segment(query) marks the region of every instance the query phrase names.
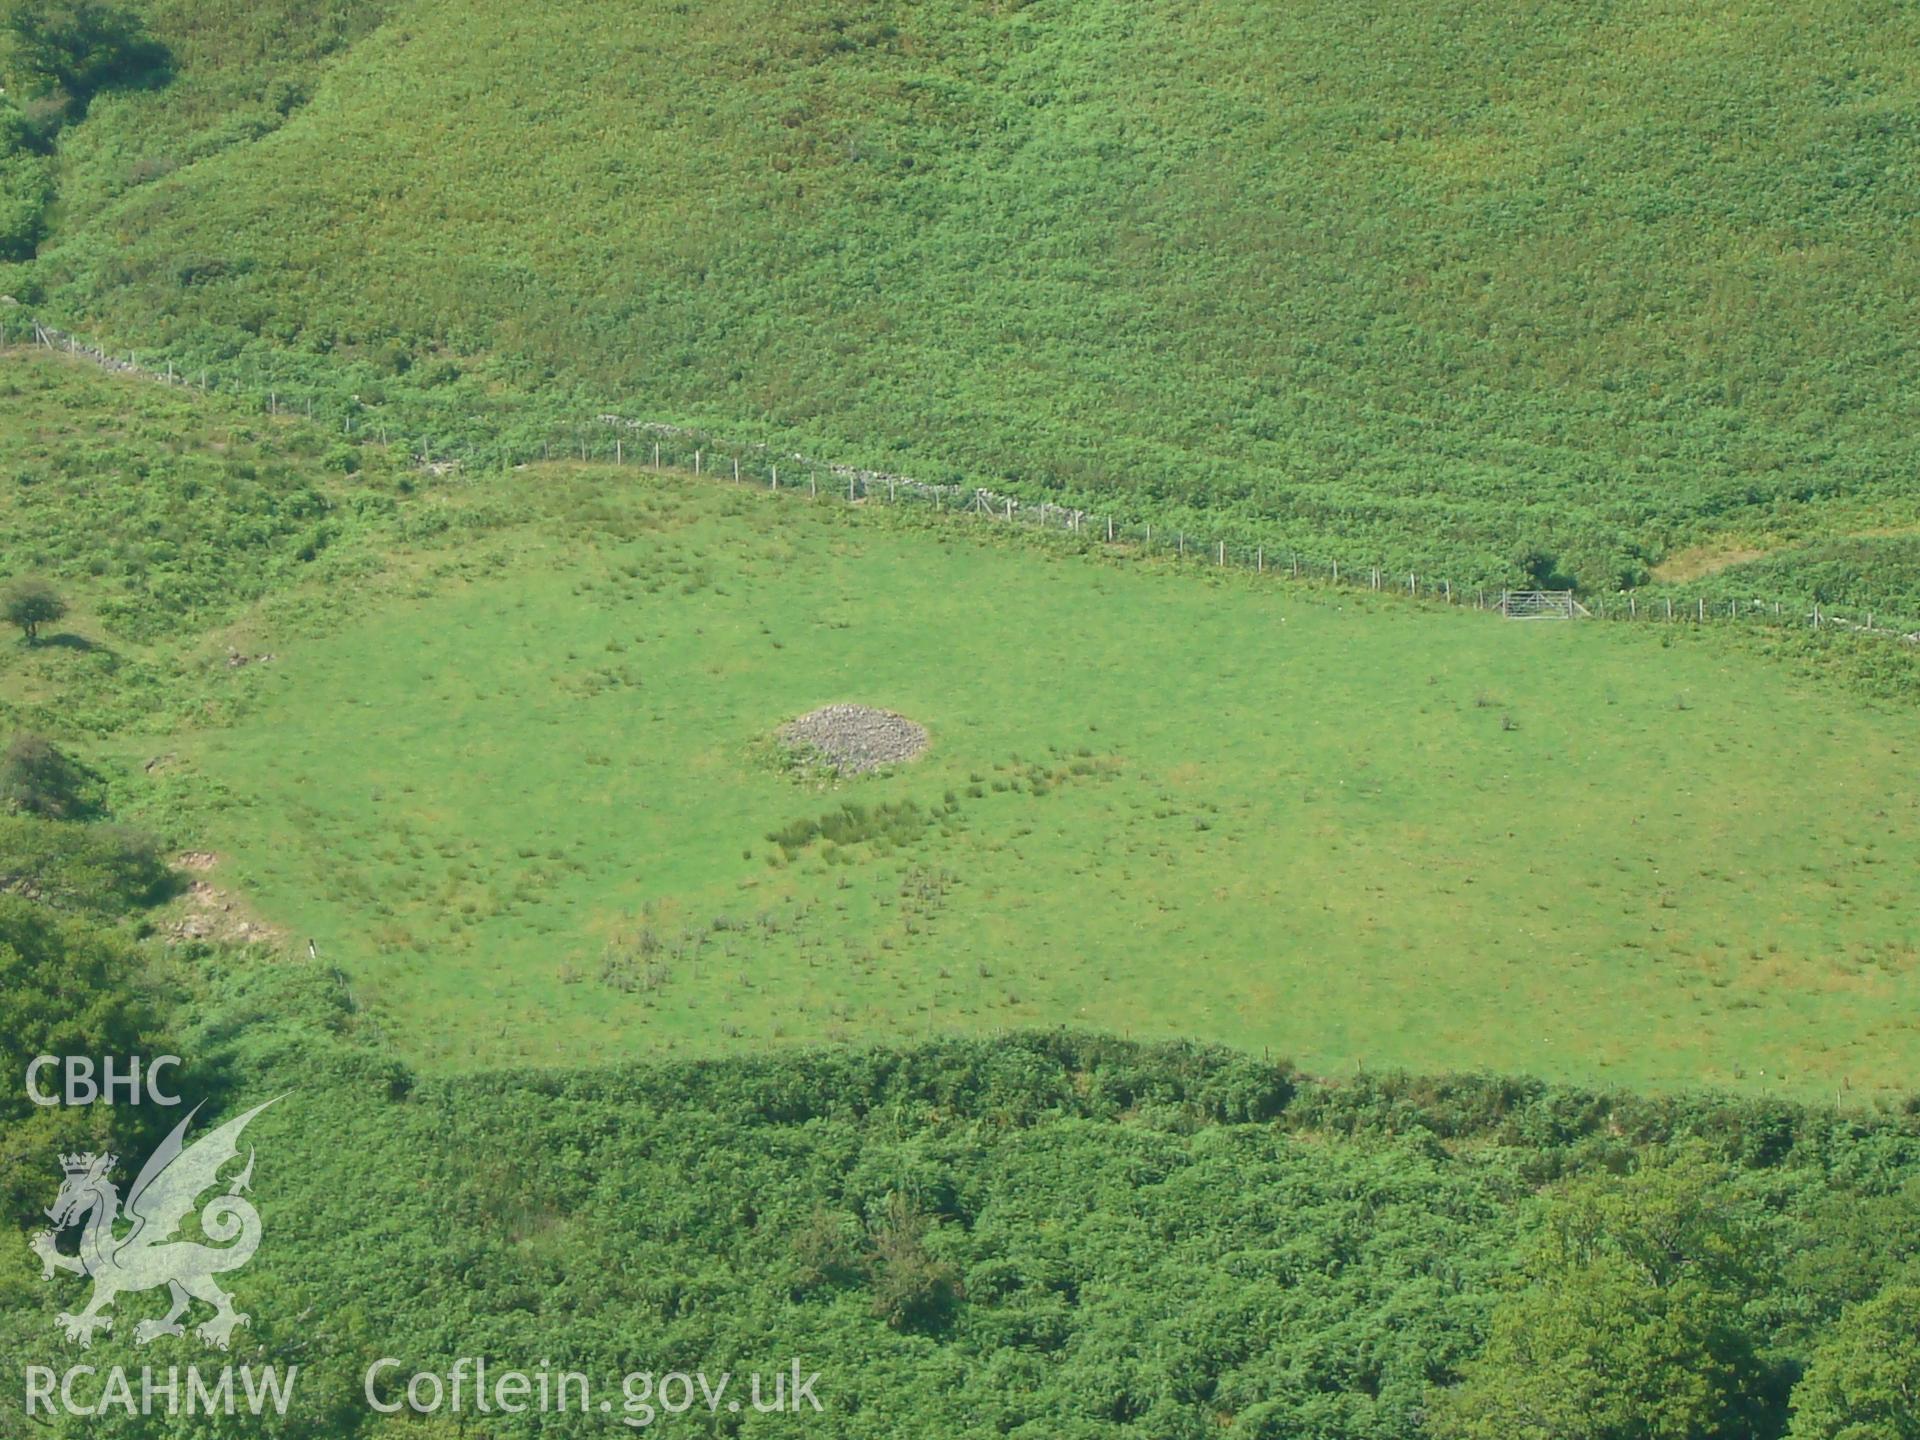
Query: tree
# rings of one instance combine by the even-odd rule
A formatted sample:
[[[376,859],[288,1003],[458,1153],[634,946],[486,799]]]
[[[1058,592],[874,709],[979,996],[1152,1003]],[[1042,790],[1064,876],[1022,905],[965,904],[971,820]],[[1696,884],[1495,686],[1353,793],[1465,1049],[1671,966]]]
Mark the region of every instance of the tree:
[[[67,607],[63,598],[44,580],[30,577],[15,582],[7,591],[3,602],[7,622],[20,628],[27,644],[37,644],[40,626],[57,622],[67,614]]]
[[[1892,1285],[1874,1299],[1850,1308],[1813,1358],[1804,1377],[1794,1391],[1791,1440],[1920,1440],[1920,1283]]]
[[[49,157],[34,152],[25,118],[6,95],[0,93],[0,261],[30,260],[45,232],[46,214],[53,198],[52,163]]]
[[[1460,1440],[1714,1440],[1749,1435],[1747,1400],[1765,1385],[1752,1345],[1741,1329],[1738,1300],[1696,1279],[1656,1287],[1624,1257],[1612,1256],[1535,1283],[1496,1306],[1489,1343],[1461,1386],[1441,1397],[1434,1414],[1435,1433]]]
[[[1543,543],[1532,543],[1522,547],[1514,556],[1514,564],[1526,577],[1527,583],[1536,589],[1547,590],[1564,590],[1576,588],[1574,580],[1565,573],[1558,556]]]
[[[0,262],[14,262],[32,259],[46,231],[46,214],[52,198],[51,163],[43,157],[22,152],[0,154]]]
[[[852,1283],[861,1276],[862,1264],[855,1220],[849,1215],[819,1205],[794,1235],[795,1291],[801,1294]]]
[[[1459,1386],[1435,1398],[1433,1432],[1453,1440],[1727,1440],[1752,1434],[1775,1386],[1744,1323],[1744,1306],[1760,1281],[1752,1258],[1761,1239],[1720,1168],[1691,1152],[1623,1180],[1607,1177],[1577,1185],[1553,1201],[1523,1260],[1526,1284],[1495,1306],[1488,1344]]]
[[[92,793],[91,778],[84,769],[41,736],[23,732],[15,736],[0,759],[0,806],[11,812],[31,814],[50,819],[73,819],[97,809]]]
[[[164,76],[172,60],[167,50],[147,33],[143,20],[133,12],[94,0],[4,0],[4,27],[11,34],[13,55],[18,65],[42,92],[62,92],[82,111],[95,93],[110,86],[147,83]]]
[[[927,1218],[907,1196],[893,1194],[885,1220],[873,1228],[870,1239],[873,1312],[895,1330],[933,1332],[946,1327],[965,1294],[957,1269],[930,1252],[924,1240],[930,1227]]]

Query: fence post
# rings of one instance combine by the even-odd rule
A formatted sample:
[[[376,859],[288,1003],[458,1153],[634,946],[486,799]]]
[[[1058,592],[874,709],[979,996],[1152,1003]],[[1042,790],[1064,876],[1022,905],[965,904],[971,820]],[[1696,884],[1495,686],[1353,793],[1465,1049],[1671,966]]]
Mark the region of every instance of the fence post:
[[[1225,557],[1224,554],[1224,540],[1218,543],[1218,564],[1224,566]]]
[[[735,484],[739,483],[740,477],[740,469],[738,457],[734,457],[732,462],[733,468],[733,477]]]
[[[1005,518],[1010,521],[1013,514],[1013,501],[1009,497],[1006,502],[1005,511]]]
[[[1263,547],[1256,546],[1256,573],[1263,573],[1264,569],[1264,560]]]
[[[1110,515],[1106,520],[1106,538],[1110,544],[1113,540],[1114,536],[1113,521]]]
[[[1699,622],[1704,623],[1706,616],[1706,605],[1704,597],[1701,597],[1698,606],[1698,618]]]
[[[1179,557],[1184,559],[1184,531],[1177,532],[1177,540]]]
[[[778,471],[777,466],[771,467],[771,487],[773,491],[778,491]]]
[[[659,468],[661,459],[660,450],[660,443],[656,441],[653,447],[653,458],[654,468]]]
[[[1666,619],[1671,624],[1673,617],[1673,606],[1671,598],[1667,597],[1665,602],[1666,610]]]
[[[702,452],[697,447],[694,458],[694,473],[697,477],[701,472],[702,458]]]
[[[810,497],[817,497],[817,486],[815,473],[809,470],[809,489]]]
[[[616,437],[616,464],[623,463],[623,442],[620,437]]]

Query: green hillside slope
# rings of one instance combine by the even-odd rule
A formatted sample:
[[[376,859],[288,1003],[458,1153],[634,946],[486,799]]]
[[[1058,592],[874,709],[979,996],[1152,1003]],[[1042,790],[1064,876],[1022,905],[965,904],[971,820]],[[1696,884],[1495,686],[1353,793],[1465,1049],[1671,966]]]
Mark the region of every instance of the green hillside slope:
[[[223,8],[173,2],[152,16],[179,63],[171,86],[103,97],[62,139],[57,224],[23,289],[49,314],[194,362],[354,392],[381,420],[473,439],[528,411],[582,415],[603,404],[854,459],[1087,495],[1162,513],[1203,506],[1275,536],[1468,578],[1507,576],[1540,550],[1593,587],[1633,580],[1670,548],[1717,534],[1779,538],[1863,528],[1910,508],[1920,262],[1913,244],[1920,19],[1903,3],[1504,5],[1328,0],[1287,8],[1241,3],[960,3],[465,4],[420,0],[304,21],[283,69]]]

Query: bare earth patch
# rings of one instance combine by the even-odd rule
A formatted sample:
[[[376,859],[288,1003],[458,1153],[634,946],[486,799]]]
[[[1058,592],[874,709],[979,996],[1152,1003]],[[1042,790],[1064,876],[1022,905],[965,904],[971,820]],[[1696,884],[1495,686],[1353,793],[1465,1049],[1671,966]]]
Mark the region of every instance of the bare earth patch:
[[[1674,553],[1652,569],[1652,578],[1659,583],[1684,583],[1711,575],[1732,566],[1761,558],[1769,552],[1762,549],[1739,546],[1699,545]]]
[[[810,712],[780,728],[779,739],[787,746],[818,759],[841,775],[857,775],[915,758],[929,745],[925,728],[894,712],[853,704],[834,704]]]
[[[167,928],[167,934],[174,940],[210,940],[242,944],[275,943],[284,938],[278,929],[252,917],[232,893],[215,887],[203,879],[195,878],[190,881],[182,903],[184,914]],[[201,875],[213,870],[219,858],[210,852],[190,851],[177,856],[176,867],[190,874]]]

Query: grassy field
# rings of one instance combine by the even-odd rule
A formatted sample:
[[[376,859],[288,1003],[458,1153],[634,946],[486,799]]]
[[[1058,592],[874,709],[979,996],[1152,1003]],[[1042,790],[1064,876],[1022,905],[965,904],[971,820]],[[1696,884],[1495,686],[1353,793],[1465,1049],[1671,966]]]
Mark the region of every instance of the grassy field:
[[[1703,1081],[1808,1095],[1900,1085],[1912,1069],[1914,950],[1899,888],[1920,850],[1920,810],[1884,783],[1920,742],[1913,714],[1814,685],[1709,631],[1513,624],[1469,612],[1074,551],[988,525],[607,468],[563,466],[437,482],[292,421],[41,355],[11,355],[0,459],[20,480],[0,507],[10,557],[51,574],[75,603],[61,644],[5,648],[0,717],[79,747],[102,767],[119,813],[223,858],[206,880],[303,954],[308,937],[388,1019],[401,1052],[437,1067],[677,1053],[1069,1023],[1146,1036],[1201,1034],[1322,1068],[1478,1066],[1663,1086]],[[930,728],[931,751],[899,772],[831,785],[787,766],[769,737],[786,718],[839,699],[898,709]]]
[[[1916,521],[1912,495],[1916,251],[1910,243],[1919,39],[1912,7],[1896,3],[1697,7],[1647,0],[1580,8],[1317,1],[1306,5],[723,0],[698,7],[448,3],[250,7],[157,0],[147,10],[176,61],[169,85],[101,94],[55,147],[57,197],[38,256],[0,286],[121,345],[321,400],[440,447],[483,445],[609,406],[846,459],[1062,494],[1255,532],[1272,541],[1467,581],[1553,571],[1606,590],[1699,543],[1759,547]]]
[[[1867,714],[1711,644],[1592,625],[1539,625],[1005,546],[955,528],[663,476],[558,467],[484,485],[488,504],[521,504],[540,518],[489,532],[434,579],[403,563],[344,620],[307,599],[263,610],[247,632],[276,659],[223,674],[212,699],[235,724],[110,742],[126,763],[167,750],[157,806],[224,858],[217,877],[337,965],[390,1017],[399,1051],[431,1066],[587,1060],[1067,1022],[1138,1035],[1199,1035],[1337,1070],[1359,1065],[1480,1066],[1665,1087],[1700,1081],[1809,1094],[1903,1084],[1920,1050],[1910,1019],[1917,956],[1900,886],[1920,858],[1920,809],[1884,786],[1920,739],[1911,717]],[[832,785],[785,768],[768,737],[785,718],[838,699],[896,708],[930,728],[930,753],[895,773]],[[800,833],[852,806],[838,842]]]

